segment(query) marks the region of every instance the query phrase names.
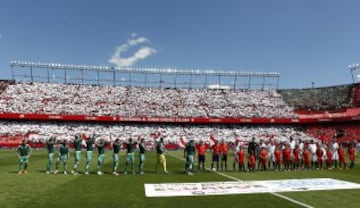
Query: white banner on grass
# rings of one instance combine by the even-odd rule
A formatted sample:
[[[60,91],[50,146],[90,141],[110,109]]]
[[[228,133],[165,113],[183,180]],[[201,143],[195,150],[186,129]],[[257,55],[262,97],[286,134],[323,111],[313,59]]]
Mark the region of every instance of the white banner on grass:
[[[314,178],[310,179],[300,179],[278,180],[249,181],[223,182],[212,182],[190,183],[172,183],[150,184],[144,184],[145,188],[145,195],[148,197],[162,197],[185,196],[219,195],[242,194],[262,193],[279,192],[309,191],[343,189],[360,189],[360,184],[328,178]]]

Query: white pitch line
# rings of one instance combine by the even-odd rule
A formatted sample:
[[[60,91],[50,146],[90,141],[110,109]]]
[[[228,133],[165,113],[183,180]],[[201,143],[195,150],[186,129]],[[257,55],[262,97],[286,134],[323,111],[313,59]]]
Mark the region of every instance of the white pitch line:
[[[293,199],[278,193],[274,192],[269,192],[271,195],[284,199],[293,203],[301,206],[307,208],[315,208],[312,206],[299,201]],[[235,177],[230,176],[223,173],[219,172],[216,171],[215,173],[222,176],[230,179],[236,181],[246,183],[246,181],[241,180]],[[169,155],[180,160],[185,161],[185,159],[177,156],[176,155],[168,154]],[[205,167],[206,169],[211,171],[210,168],[206,167]],[[195,165],[197,164],[195,163],[194,163]]]

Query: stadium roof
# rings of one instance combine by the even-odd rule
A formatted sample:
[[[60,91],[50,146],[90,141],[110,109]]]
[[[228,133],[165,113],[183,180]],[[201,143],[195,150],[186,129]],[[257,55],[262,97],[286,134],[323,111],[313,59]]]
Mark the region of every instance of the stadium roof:
[[[213,75],[228,76],[245,76],[266,77],[274,77],[279,78],[280,74],[277,72],[248,72],[238,71],[218,70],[214,70],[186,69],[162,68],[144,68],[122,67],[101,66],[83,65],[64,64],[56,63],[30,62],[25,61],[11,61],[10,64],[11,67],[30,67],[34,68],[55,69],[64,69],[79,70],[102,71],[112,72],[114,71],[118,72],[141,73],[167,74],[193,75],[210,75],[215,76]]]

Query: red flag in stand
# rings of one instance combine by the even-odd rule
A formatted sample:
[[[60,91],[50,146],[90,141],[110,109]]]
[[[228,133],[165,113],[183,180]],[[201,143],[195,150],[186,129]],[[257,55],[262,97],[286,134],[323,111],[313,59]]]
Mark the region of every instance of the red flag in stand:
[[[87,137],[86,134],[83,133],[82,135],[82,139],[86,141],[89,139]]]
[[[181,137],[179,138],[179,142],[178,142],[180,147],[183,148],[185,148],[187,142],[185,138]]]
[[[88,139],[86,135],[87,134],[82,133],[84,134],[81,134],[82,138],[82,142],[81,142],[83,146],[86,146],[86,142]]]
[[[209,136],[210,142],[210,146],[214,145],[216,140],[213,134],[210,134],[210,138]]]

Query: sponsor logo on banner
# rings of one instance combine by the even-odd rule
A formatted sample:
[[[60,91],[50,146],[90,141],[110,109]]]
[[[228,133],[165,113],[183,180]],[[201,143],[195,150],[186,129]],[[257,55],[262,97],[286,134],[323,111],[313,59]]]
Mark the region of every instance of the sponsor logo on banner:
[[[328,178],[314,178],[312,179],[301,179],[279,180],[249,181],[225,182],[213,182],[191,183],[172,183],[150,184],[145,184],[145,195],[148,197],[164,197],[187,196],[221,195],[240,194],[268,193],[279,192],[309,191],[344,189],[360,189],[360,184]]]

